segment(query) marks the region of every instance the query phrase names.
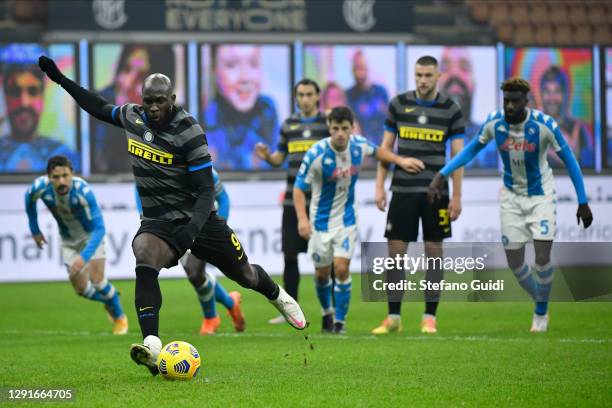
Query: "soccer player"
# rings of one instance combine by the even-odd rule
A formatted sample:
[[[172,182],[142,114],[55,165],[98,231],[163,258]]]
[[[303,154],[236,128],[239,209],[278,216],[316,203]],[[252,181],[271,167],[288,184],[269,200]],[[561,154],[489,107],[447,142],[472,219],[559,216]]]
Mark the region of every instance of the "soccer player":
[[[125,129],[132,167],[143,208],[142,225],[131,243],[136,260],[135,304],[144,344],[133,344],[129,353],[135,362],[146,366],[154,376],[159,372],[156,361],[162,345],[159,335],[159,311],[163,301],[157,277],[161,268],[174,266],[188,249],[198,258],[214,265],[242,286],[263,294],[283,314],[290,325],[299,330],[306,328],[306,320],[298,303],[273,281],[261,266],[249,263],[247,255],[236,235],[223,218],[218,217],[213,208],[214,192],[212,165],[205,134],[194,118],[175,104],[176,96],[169,78],[159,73],[149,75],[144,82],[142,92],[143,105],[129,104],[117,106],[108,103],[93,92],[84,89],[63,75],[52,59],[41,55],[39,62],[41,69],[68,92],[84,110],[103,121]]]
[[[206,263],[193,255],[189,251],[179,260],[197,294],[204,317],[199,331],[200,335],[214,335],[222,322],[216,310],[216,300],[225,306],[237,332],[242,332],[245,328],[245,319],[240,307],[241,295],[238,291],[227,292],[225,288],[216,280],[215,276],[205,270]],[[217,172],[213,167],[212,171],[215,195],[215,205],[219,216],[227,220],[229,215],[230,200]],[[142,216],[142,206],[140,198],[136,189],[136,203],[139,212]]]
[[[546,332],[549,323],[548,301],[553,279],[553,269],[549,258],[556,229],[556,198],[554,190],[553,175],[546,158],[548,149],[552,148],[566,166],[578,197],[577,219],[582,221],[585,228],[589,227],[593,219],[588,203],[580,168],[557,122],[551,117],[537,110],[527,108],[530,84],[522,78],[509,78],[502,83],[504,110],[491,113],[475,139],[456,157],[444,166],[436,175],[430,184],[428,194],[432,203],[438,199],[446,177],[473,159],[491,140],[495,140],[504,166],[503,179],[504,186],[501,195],[501,221],[502,239],[509,267],[513,272],[521,285],[536,302],[530,332]],[[525,265],[524,254],[525,243],[533,239],[535,254],[535,266]]]
[[[305,239],[309,239],[308,254],[315,264],[315,284],[318,298],[322,308],[322,332],[345,333],[345,319],[348,311],[351,293],[351,278],[349,272],[349,264],[357,241],[357,210],[355,206],[355,186],[363,160],[367,156],[374,156],[376,159],[394,163],[411,173],[420,170],[420,161],[407,157],[401,157],[387,150],[381,149],[361,136],[353,135],[354,115],[348,107],[337,107],[332,109],[327,119],[331,136],[322,140],[309,149],[304,158],[298,173],[293,191],[294,205],[297,216],[299,233]],[[330,273],[332,262],[336,276],[335,295],[335,311],[331,306],[331,285]],[[312,189],[312,196],[309,219],[306,210],[306,193]]]
[[[432,205],[427,202],[427,188],[436,173],[445,163],[446,144],[450,141],[452,157],[464,147],[464,120],[460,107],[448,97],[436,91],[440,75],[437,60],[429,55],[418,58],[415,67],[416,89],[396,96],[390,103],[381,149],[392,150],[397,137],[399,155],[410,155],[420,160],[420,172],[411,174],[396,166],[391,184],[392,198],[389,206],[385,236],[388,239],[389,257],[403,256],[408,248],[408,243],[417,240],[420,221],[422,225],[425,255],[432,258],[443,257],[442,244],[443,239],[451,237],[451,222],[457,219],[461,212],[461,189],[463,170],[453,173],[453,192],[449,200],[448,184],[445,184],[441,200]],[[388,315],[379,326],[372,330],[372,334],[386,334],[401,331],[401,301],[402,293],[390,292],[388,302]],[[425,293],[425,309],[421,322],[421,332],[430,334],[437,333],[436,315],[440,292],[432,290]],[[382,163],[378,164],[376,182],[376,203],[381,212],[385,210],[387,200],[383,185],[389,168]],[[440,282],[444,274],[438,262],[430,262],[425,277],[429,282]],[[389,281],[400,281],[405,278],[404,269],[387,271]]]
[[[48,242],[38,226],[36,201],[40,198],[57,221],[62,241],[62,257],[67,269],[70,281],[77,294],[90,300],[103,303],[105,308],[113,322],[112,334],[123,335],[128,332],[128,320],[121,306],[117,289],[105,278],[105,245],[104,241],[105,231],[104,221],[93,192],[86,181],[73,175],[73,165],[67,157],[59,155],[50,158],[47,163],[47,175],[36,178],[27,191],[25,197],[25,205],[32,237],[40,250]]]
[[[283,281],[287,292],[297,301],[300,275],[298,264],[298,254],[307,251],[308,242],[299,235],[295,210],[293,206],[293,185],[305,152],[314,144],[320,140],[329,136],[325,115],[319,111],[320,89],[318,84],[313,80],[305,78],[297,83],[294,88],[295,98],[299,111],[288,118],[281,125],[281,137],[276,151],[271,154],[268,146],[262,143],[257,143],[255,151],[258,157],[275,167],[281,166],[287,158],[289,163],[286,188],[283,203],[282,228],[282,248],[284,260]],[[269,320],[269,324],[279,324],[284,322],[282,315]],[[306,205],[309,206],[310,194],[306,195]]]

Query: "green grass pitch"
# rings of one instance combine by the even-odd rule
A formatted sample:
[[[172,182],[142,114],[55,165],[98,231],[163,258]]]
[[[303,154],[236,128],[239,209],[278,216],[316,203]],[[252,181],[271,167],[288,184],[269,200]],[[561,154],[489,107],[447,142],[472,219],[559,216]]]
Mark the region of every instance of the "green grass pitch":
[[[218,305],[223,321],[219,335],[201,338],[197,333],[201,320],[199,304],[187,280],[162,280],[163,303],[160,332],[164,343],[177,339],[193,343],[203,356],[200,376],[189,382],[171,382],[150,375],[144,367],[133,364],[129,357],[129,344],[141,341],[133,306],[133,281],[113,282],[122,292],[122,301],[130,320],[130,333],[126,336],[112,336],[102,305],[74,296],[69,283],[0,284],[0,387],[29,388],[71,388],[75,390],[75,401],[67,403],[49,403],[53,406],[120,407],[207,406],[315,407],[398,406],[610,406],[612,402],[612,303],[552,303],[551,308],[551,325],[548,333],[535,335],[528,332],[532,310],[530,303],[479,303],[449,302],[441,304],[438,315],[439,334],[432,336],[420,335],[419,328],[422,303],[403,303],[404,333],[375,338],[368,333],[385,316],[386,304],[360,302],[359,278],[355,275],[346,336],[320,335],[320,314],[311,276],[303,276],[300,290],[301,302],[312,326],[304,332],[298,332],[287,326],[269,326],[266,321],[277,313],[259,294],[243,290],[243,306],[247,319],[247,331],[236,335],[222,306]],[[37,403],[0,401],[0,406],[41,406]],[[229,291],[237,287],[231,282],[221,279]]]

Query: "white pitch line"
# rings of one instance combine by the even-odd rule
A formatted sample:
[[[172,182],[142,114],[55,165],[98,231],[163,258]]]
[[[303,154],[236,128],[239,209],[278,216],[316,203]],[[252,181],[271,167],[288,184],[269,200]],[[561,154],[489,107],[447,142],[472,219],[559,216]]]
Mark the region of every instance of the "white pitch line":
[[[502,337],[476,336],[442,336],[436,335],[410,336],[394,335],[385,337],[391,339],[399,339],[409,341],[441,341],[474,342],[513,343],[527,343],[547,341],[574,344],[580,343],[591,344],[608,344],[612,343],[612,338],[552,338],[535,334],[531,337],[508,338]],[[31,335],[38,336],[74,336],[78,337],[99,336],[113,336],[110,332],[70,331],[38,330],[27,331],[17,330],[0,330],[0,335],[15,336]],[[211,337],[254,338],[288,338],[296,336],[299,333],[246,332],[248,333],[218,333]],[[383,338],[378,336],[368,334],[346,335],[339,335],[302,332],[313,340],[325,339],[326,340],[383,340]],[[192,337],[197,335],[193,332],[176,332],[169,336],[165,336],[169,338]]]

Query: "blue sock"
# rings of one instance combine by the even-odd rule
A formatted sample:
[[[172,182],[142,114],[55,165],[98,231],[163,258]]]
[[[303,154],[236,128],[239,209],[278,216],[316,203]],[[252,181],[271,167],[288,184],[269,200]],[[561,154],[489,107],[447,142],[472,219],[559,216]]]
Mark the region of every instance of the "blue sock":
[[[335,293],[335,320],[337,321],[344,322],[348,311],[350,300],[351,295],[352,283],[350,276],[346,281],[337,281],[334,291]]]
[[[84,291],[81,293],[79,293],[79,295],[90,300],[97,301],[102,303],[106,303],[106,299],[99,293],[96,290],[91,283],[92,282],[88,282],[86,287]]]
[[[547,312],[549,296],[552,287],[553,275],[553,269],[549,262],[549,264],[541,266],[539,265],[535,265],[535,279],[537,283],[537,289],[535,313],[538,315],[545,315]]]
[[[533,275],[532,271],[528,265],[524,264],[523,266],[512,271],[517,279],[522,288],[534,299],[536,299],[537,289],[537,283]]]
[[[318,298],[322,308],[324,312],[331,308],[331,298],[332,292],[331,293],[332,282],[330,278],[326,283],[321,283],[315,279],[315,286]]]
[[[123,316],[124,312],[122,308],[120,303],[119,296],[114,286],[105,278],[101,282],[92,285],[96,291],[104,300],[106,308],[111,315],[113,319],[116,319]]]
[[[232,309],[234,306],[234,301],[232,297],[228,293],[224,287],[217,281],[214,288],[214,296],[216,300],[222,304],[228,309]]]
[[[205,318],[213,318],[217,316],[215,300],[215,292],[216,280],[212,275],[207,275],[207,279],[200,287],[196,289],[201,306],[203,314]]]

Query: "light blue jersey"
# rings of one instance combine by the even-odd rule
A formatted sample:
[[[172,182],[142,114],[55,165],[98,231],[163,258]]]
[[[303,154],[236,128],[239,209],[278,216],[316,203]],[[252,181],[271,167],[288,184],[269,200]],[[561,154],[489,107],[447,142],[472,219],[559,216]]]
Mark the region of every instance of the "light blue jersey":
[[[553,194],[554,190],[553,174],[547,160],[547,149],[552,148],[563,161],[567,168],[577,193],[579,203],[583,204],[587,202],[582,176],[577,162],[558,125],[552,117],[534,109],[527,109],[527,117],[522,123],[510,124],[506,121],[502,110],[491,113],[481,128],[479,133],[461,153],[456,156],[441,169],[440,173],[446,177],[458,168],[466,164],[476,156],[491,140],[495,140],[503,165],[503,183],[506,188],[518,195],[527,196],[537,196]]]
[[[104,238],[105,228],[101,212],[91,188],[86,181],[78,177],[73,177],[71,188],[67,194],[61,195],[55,192],[47,175],[36,178],[25,194],[25,205],[29,223],[30,232],[34,235],[41,233],[38,223],[36,201],[41,199],[57,221],[60,233],[63,241],[77,243],[87,241],[87,244],[80,254],[84,261],[88,262]]]
[[[331,146],[331,137],[323,139],[311,147],[305,155],[297,176],[295,186],[303,191],[308,191],[312,188],[312,197],[310,207],[310,219],[316,231],[331,231],[341,228],[356,225],[357,219],[357,211],[355,205],[355,184],[358,178],[360,167],[366,156],[375,156],[378,147],[361,136],[351,135],[346,149],[340,153]]]

